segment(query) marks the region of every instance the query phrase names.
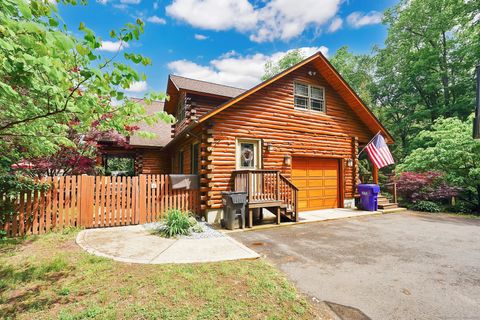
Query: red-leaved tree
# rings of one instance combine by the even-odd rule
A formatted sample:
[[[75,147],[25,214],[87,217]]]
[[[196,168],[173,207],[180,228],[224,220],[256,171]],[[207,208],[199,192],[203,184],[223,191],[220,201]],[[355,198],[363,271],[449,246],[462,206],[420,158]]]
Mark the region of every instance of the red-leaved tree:
[[[448,199],[454,196],[457,196],[461,189],[450,185],[445,181],[443,173],[436,171],[428,171],[423,173],[413,172],[402,172],[397,180],[397,190],[404,200],[407,200],[413,202],[424,200],[431,201],[436,201]]]

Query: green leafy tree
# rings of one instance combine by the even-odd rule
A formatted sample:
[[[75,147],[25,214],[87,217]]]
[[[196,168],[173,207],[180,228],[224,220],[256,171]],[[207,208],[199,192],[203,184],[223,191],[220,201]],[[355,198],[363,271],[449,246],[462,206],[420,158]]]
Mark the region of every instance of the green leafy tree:
[[[374,107],[372,93],[372,87],[374,84],[375,58],[370,55],[364,54],[355,54],[349,51],[347,46],[343,46],[337,50],[333,57],[329,60],[331,63],[352,88],[369,107]]]
[[[423,146],[414,150],[404,159],[404,163],[398,166],[400,171],[408,171],[425,172],[433,170],[443,172],[447,181],[461,188],[471,195],[479,213],[480,211],[480,141],[472,138],[472,116],[468,120],[464,121],[457,118],[440,118],[434,122],[431,129],[420,132],[413,142],[413,145]]]
[[[23,158],[37,157],[54,154],[64,146],[76,146],[69,138],[69,131],[73,129],[80,134],[88,132],[93,125],[97,130],[127,135],[132,125],[141,121],[145,121],[151,124],[159,120],[172,121],[171,117],[162,112],[147,116],[145,106],[127,98],[124,93],[135,81],[146,80],[145,74],[140,74],[134,69],[135,65],[147,66],[151,64],[150,59],[138,54],[121,49],[109,56],[102,55],[99,50],[102,40],[82,22],[77,29],[83,34],[83,38],[74,37],[60,17],[56,6],[45,0],[0,0],[0,110],[0,160],[4,169],[9,168],[11,163]],[[144,24],[140,19],[133,23],[128,23],[119,30],[110,32],[110,39],[123,44],[123,49],[127,47],[126,43],[137,40],[144,31]],[[164,99],[164,94],[150,93],[145,98],[148,103],[155,99]],[[77,0],[61,0],[63,5],[75,5]],[[84,5],[86,1],[79,1]]]
[[[300,62],[306,58],[300,49],[295,49],[288,52],[281,58],[276,62],[269,60],[265,63],[264,70],[264,74],[261,79],[264,81],[272,77],[294,65]]]
[[[384,48],[377,50],[376,89],[375,97],[379,100],[377,104],[383,108],[381,118],[396,136],[400,138],[404,156],[410,152],[409,142],[419,131],[432,125],[439,116],[451,117],[455,116],[465,120],[471,112],[474,99],[474,67],[480,60],[480,22],[478,18],[480,7],[476,1],[449,0],[402,0],[398,5],[386,11],[384,21],[388,26],[388,34]]]

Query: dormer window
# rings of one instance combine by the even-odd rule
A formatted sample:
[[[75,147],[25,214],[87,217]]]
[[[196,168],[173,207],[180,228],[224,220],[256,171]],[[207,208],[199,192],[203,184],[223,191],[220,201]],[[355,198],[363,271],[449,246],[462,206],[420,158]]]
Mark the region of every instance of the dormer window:
[[[325,112],[325,90],[323,87],[319,87],[301,83],[294,83],[294,104],[295,108],[323,112]]]

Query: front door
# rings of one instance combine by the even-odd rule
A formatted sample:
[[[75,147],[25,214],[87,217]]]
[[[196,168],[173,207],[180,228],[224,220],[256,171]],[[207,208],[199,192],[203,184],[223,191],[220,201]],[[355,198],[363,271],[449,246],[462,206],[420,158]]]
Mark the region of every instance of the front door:
[[[338,160],[334,159],[299,157],[294,157],[292,163],[292,181],[299,189],[298,203],[299,211],[306,211],[338,207],[339,171]]]

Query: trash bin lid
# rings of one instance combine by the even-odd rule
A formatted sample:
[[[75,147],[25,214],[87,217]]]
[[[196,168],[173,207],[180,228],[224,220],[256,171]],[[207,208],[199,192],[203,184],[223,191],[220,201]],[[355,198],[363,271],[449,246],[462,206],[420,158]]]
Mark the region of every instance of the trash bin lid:
[[[230,192],[223,192],[221,193],[223,198],[227,198],[234,204],[241,204],[246,203],[247,197],[247,192],[239,191],[232,191]]]
[[[371,191],[373,193],[379,193],[380,191],[380,187],[376,184],[359,184],[358,187],[359,192],[364,191]]]

